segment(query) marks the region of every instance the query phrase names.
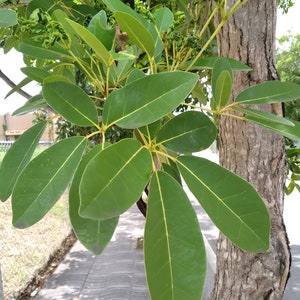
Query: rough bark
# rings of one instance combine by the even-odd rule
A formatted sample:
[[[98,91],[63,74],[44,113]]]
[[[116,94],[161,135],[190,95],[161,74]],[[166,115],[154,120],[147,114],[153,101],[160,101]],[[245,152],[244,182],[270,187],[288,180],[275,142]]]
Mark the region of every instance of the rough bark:
[[[271,219],[270,249],[265,253],[251,254],[240,250],[221,234],[217,246],[217,269],[214,288],[209,298],[222,300],[229,299],[253,299],[257,300],[264,299],[282,299],[285,286],[288,278],[290,263],[290,253],[282,216],[283,209],[284,187],[286,175],[286,163],[284,147],[284,139],[278,135],[258,126],[232,118],[222,117],[220,121],[220,163],[252,184],[263,198],[269,210]],[[235,78],[234,96],[244,89],[254,84],[278,78],[275,67],[275,43],[276,11],[277,5],[276,0],[251,0],[231,18],[223,28],[218,37],[219,55],[237,59],[250,66],[253,70],[248,73],[236,73]],[[281,105],[266,105],[258,108],[277,114],[282,114]],[[228,0],[228,6],[232,5],[234,1]]]

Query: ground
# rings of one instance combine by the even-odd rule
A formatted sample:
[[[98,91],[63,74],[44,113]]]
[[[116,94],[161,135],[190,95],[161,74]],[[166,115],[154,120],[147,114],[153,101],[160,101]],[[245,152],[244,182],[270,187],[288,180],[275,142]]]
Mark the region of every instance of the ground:
[[[4,300],[17,299],[30,299],[30,294],[35,292],[36,289],[43,285],[44,281],[52,272],[66,253],[76,240],[73,234],[71,234],[71,228],[69,224],[66,196],[63,196],[53,209],[49,212],[45,218],[30,228],[20,230],[15,228],[11,224],[11,204],[10,200],[0,204],[0,262],[3,284]]]

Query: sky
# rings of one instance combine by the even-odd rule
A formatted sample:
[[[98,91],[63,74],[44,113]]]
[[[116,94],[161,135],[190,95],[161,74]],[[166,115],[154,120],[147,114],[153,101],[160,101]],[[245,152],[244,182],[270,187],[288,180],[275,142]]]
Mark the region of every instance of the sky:
[[[20,82],[25,76],[20,69],[21,67],[25,66],[22,59],[22,55],[15,51],[11,51],[5,55],[3,53],[3,49],[0,48],[0,67],[1,71],[9,77],[16,84]],[[288,14],[282,15],[280,11],[278,11],[277,26],[276,34],[278,38],[286,34],[290,30],[294,33],[300,33],[300,25],[299,21],[300,9],[300,0],[295,0],[295,5],[289,10]],[[6,99],[4,99],[6,95],[10,90],[11,88],[5,84],[1,78],[0,81],[0,115],[4,114],[8,112],[11,113],[24,104],[27,100],[17,93],[15,93]],[[24,88],[30,95],[34,95],[38,94],[40,90],[40,86],[36,83],[32,83]]]

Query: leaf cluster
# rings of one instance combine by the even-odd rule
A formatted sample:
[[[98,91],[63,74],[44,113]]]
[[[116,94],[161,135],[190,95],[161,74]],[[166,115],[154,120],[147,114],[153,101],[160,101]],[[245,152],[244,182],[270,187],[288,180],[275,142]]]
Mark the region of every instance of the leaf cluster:
[[[42,92],[28,101],[17,113],[22,113],[46,107],[56,114],[32,126],[15,142],[6,155],[0,169],[0,197],[4,202],[11,194],[14,226],[22,228],[35,224],[48,212],[68,186],[70,219],[76,235],[85,246],[96,254],[101,253],[113,235],[119,216],[138,201],[143,201],[147,209],[144,241],[146,274],[152,299],[201,299],[205,276],[205,247],[195,211],[185,192],[182,179],[219,229],[235,244],[247,252],[268,251],[270,227],[269,213],[262,199],[251,185],[236,175],[216,164],[191,154],[208,148],[216,140],[217,128],[213,120],[224,115],[252,122],[294,139],[300,139],[300,123],[252,109],[251,104],[266,104],[293,100],[300,96],[300,85],[278,82],[267,82],[245,89],[231,102],[234,72],[248,72],[250,68],[230,58],[203,57],[219,28],[212,33],[199,49],[191,46],[181,33],[192,29],[184,23],[180,31],[173,12],[165,6],[146,7],[140,14],[119,0],[102,0],[106,8],[98,11],[90,4],[75,4],[71,1],[43,1],[42,7],[34,0],[20,14],[29,20],[38,12],[38,22],[59,24],[59,27],[50,27],[49,33],[60,32],[50,43],[42,43],[47,36],[30,30],[22,31],[22,24],[12,26],[15,34],[6,38],[6,50],[14,45],[27,57],[28,65],[23,70],[27,77],[10,94],[33,80],[42,84]],[[77,129],[32,159],[32,154],[48,122],[55,118],[59,118],[62,127]],[[109,140],[107,134],[117,128],[130,132],[131,136],[123,139]],[[208,74],[211,85],[210,107],[203,105],[206,93],[203,74]],[[220,1],[212,15],[222,8],[223,22],[234,12],[224,10],[224,3]],[[197,42],[204,38],[210,23],[210,17],[197,34]],[[175,113],[179,106],[188,108],[181,113]],[[78,73],[85,80],[77,80]],[[238,0],[235,10],[242,4]]]

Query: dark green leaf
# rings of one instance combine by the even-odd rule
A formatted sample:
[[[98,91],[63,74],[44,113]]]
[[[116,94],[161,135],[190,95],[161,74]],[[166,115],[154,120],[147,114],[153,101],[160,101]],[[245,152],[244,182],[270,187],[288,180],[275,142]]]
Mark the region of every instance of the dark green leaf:
[[[182,153],[188,153],[197,152],[207,148],[212,144],[216,137],[217,133],[216,127],[209,118],[205,114],[201,112],[191,111],[187,111],[175,117],[166,123],[160,130],[157,135],[157,143],[162,144],[167,148],[175,152]]]
[[[195,64],[193,65],[192,69],[212,69],[215,63],[221,57],[208,57],[206,58],[202,58],[197,60]],[[223,58],[221,59],[226,59],[229,63],[232,70],[235,71],[251,71],[251,68],[237,60],[230,58]],[[189,64],[188,62],[187,65]]]
[[[235,102],[243,104],[266,104],[280,102],[285,102],[295,100],[300,98],[300,85],[290,83],[275,81],[270,81],[252,86],[243,91],[236,97]]]
[[[88,152],[86,156],[82,160],[73,178],[69,193],[69,214],[72,227],[77,237],[84,246],[95,254],[97,255],[101,254],[110,240],[113,234],[118,222],[118,217],[110,219],[102,220],[83,218],[79,215],[80,199],[79,190],[79,186],[84,170],[89,162],[101,151],[102,145],[98,145]]]
[[[144,244],[146,273],[151,299],[165,299],[180,300],[184,299],[197,300],[201,299],[205,277],[206,267],[205,249],[196,214],[190,202],[182,188],[171,176],[163,172],[159,171],[153,175],[150,187],[150,193],[148,201]]]
[[[215,63],[213,67],[212,74],[212,91],[214,98],[215,103],[217,108],[219,108],[226,105],[231,95],[233,82],[233,77],[232,70],[230,64],[227,59],[221,58],[220,57]]]
[[[23,170],[30,160],[37,145],[41,136],[45,130],[47,122],[43,121],[44,122],[40,122],[33,126],[21,135],[12,145],[9,150],[4,157],[0,169],[0,199],[3,201],[7,199],[11,194],[16,181],[20,174]]]
[[[36,81],[40,83],[44,83],[43,82],[45,78],[50,76],[51,74],[51,73],[40,68],[34,67],[23,67],[25,68],[21,68],[22,72],[26,75],[31,79]]]
[[[98,117],[97,110],[92,100],[88,96],[81,88],[74,84],[62,81],[55,81],[53,82],[47,82],[44,84],[42,92],[47,102],[53,109],[59,113],[65,118],[71,122],[77,125],[82,126],[98,126]]]
[[[174,110],[190,93],[198,80],[198,75],[190,73],[178,71],[173,72],[164,72],[152,75],[146,76],[131,83],[118,90],[111,93],[105,102],[103,113],[103,122],[107,125],[116,124],[121,127],[131,129],[141,127],[154,122]]]
[[[300,140],[300,122],[295,121],[293,120],[289,120],[290,122],[294,124],[294,126],[287,125],[265,119],[259,118],[252,116],[246,116],[245,119],[252,122],[269,129],[293,140]]]
[[[281,124],[292,126],[294,126],[294,124],[290,121],[287,119],[273,114],[267,113],[267,112],[249,108],[236,107],[232,108],[237,111],[241,112],[245,114],[247,119],[247,116],[251,116],[255,117],[259,119],[262,119],[276,123]]]
[[[268,211],[262,200],[256,191],[250,184],[231,172],[214,163],[203,158],[190,156],[183,156],[178,158],[178,167],[183,177],[189,188],[215,224],[234,244],[246,251],[253,252],[259,252],[268,250],[269,246],[270,220]]]
[[[32,112],[45,107],[46,105],[47,107],[47,103],[42,94],[38,94],[38,95],[32,97],[21,107],[14,111],[12,115],[22,115],[27,113]]]
[[[64,192],[72,178],[76,170],[88,141],[83,137],[72,137],[60,141],[44,151],[32,160],[25,168],[18,178],[13,191],[12,198],[13,222],[13,226],[20,228],[26,228],[38,222],[53,206]]]
[[[79,214],[83,217],[98,219],[107,219],[117,217],[131,207],[133,203],[137,201],[141,195],[149,179],[152,166],[151,156],[148,150],[142,147],[140,143],[134,139],[124,139],[116,143],[103,150],[90,161],[85,170],[80,185],[80,192],[81,204]]]

